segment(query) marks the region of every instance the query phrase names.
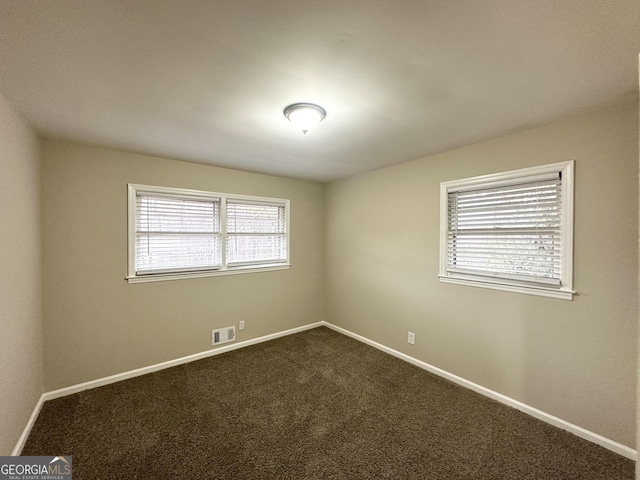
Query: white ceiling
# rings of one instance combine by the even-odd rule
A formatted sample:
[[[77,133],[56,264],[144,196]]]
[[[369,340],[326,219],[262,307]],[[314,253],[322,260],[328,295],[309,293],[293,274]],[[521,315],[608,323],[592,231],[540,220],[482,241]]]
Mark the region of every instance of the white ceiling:
[[[0,90],[41,135],[178,159],[292,177],[327,181],[432,154],[637,97],[640,42],[640,2],[636,0],[231,0],[191,1],[159,0],[0,0]],[[294,102],[314,102],[328,110],[326,119],[306,136],[295,130],[282,114],[283,107]]]

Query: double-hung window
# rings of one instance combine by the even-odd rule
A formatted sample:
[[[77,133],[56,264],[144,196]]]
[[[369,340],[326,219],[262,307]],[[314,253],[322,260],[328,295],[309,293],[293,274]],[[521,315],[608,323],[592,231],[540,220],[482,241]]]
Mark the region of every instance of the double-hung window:
[[[573,161],[441,183],[441,242],[439,276],[441,281],[571,300],[573,295],[572,279],[573,215]]]
[[[129,224],[129,254],[128,281],[132,283],[281,269],[289,267],[289,200],[238,195],[130,184],[128,188]]]

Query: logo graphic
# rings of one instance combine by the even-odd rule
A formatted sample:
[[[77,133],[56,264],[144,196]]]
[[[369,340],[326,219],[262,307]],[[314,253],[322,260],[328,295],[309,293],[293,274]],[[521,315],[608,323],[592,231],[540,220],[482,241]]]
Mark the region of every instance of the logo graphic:
[[[53,457],[47,456],[20,456],[16,457],[8,456],[0,456],[0,480],[72,480],[72,456],[57,456]]]
[[[53,461],[52,459],[49,463],[49,465],[51,465],[57,462],[61,462],[65,464],[65,465],[69,465],[69,461],[66,458],[62,457],[53,457]],[[69,458],[71,458],[70,456]],[[70,466],[69,468],[71,468]],[[50,471],[49,473],[51,473]]]

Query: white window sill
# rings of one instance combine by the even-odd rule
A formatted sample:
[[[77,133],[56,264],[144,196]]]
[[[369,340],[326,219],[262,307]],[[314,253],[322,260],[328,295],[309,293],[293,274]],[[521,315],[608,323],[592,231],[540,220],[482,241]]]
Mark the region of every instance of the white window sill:
[[[174,273],[168,274],[153,274],[125,277],[129,284],[155,282],[175,280],[188,279],[207,277],[242,274],[284,270],[290,269],[291,264],[273,264],[271,265],[247,266],[239,266],[226,269],[212,270],[197,272]]]
[[[524,294],[547,297],[571,301],[575,292],[573,290],[553,288],[541,286],[535,286],[512,284],[492,282],[485,280],[471,280],[439,275],[440,282],[443,283],[457,284],[474,287],[491,289]]]

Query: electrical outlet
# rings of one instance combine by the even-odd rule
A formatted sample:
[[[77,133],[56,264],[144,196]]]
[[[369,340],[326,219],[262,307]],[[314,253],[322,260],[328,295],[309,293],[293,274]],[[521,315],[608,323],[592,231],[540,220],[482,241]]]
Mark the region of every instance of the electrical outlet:
[[[242,320],[240,321],[239,322],[239,330],[243,330],[245,327],[245,322],[246,321]]]
[[[407,340],[409,344],[414,345],[415,345],[415,333],[409,331],[408,334],[408,340]]]

